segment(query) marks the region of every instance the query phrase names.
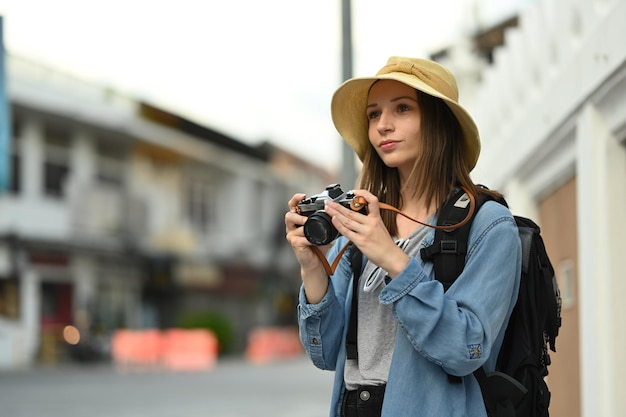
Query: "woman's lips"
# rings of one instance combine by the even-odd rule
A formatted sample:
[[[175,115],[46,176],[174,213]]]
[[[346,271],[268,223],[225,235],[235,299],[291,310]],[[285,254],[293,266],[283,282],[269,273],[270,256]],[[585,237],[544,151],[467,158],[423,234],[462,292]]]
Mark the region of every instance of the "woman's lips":
[[[398,141],[390,140],[386,140],[382,142],[381,142],[379,146],[382,151],[389,151],[395,148],[399,142]]]

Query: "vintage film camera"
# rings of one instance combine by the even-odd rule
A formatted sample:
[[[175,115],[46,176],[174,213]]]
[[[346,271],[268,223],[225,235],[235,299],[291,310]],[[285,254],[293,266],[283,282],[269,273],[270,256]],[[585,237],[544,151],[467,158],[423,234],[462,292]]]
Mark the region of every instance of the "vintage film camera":
[[[332,184],[327,186],[323,192],[305,199],[299,202],[297,207],[298,213],[308,218],[304,225],[304,233],[308,241],[317,246],[326,245],[330,243],[338,237],[339,233],[332,224],[331,218],[324,212],[324,205],[326,200],[337,202],[343,206],[355,211],[367,214],[366,205],[356,208],[350,204],[356,196],[351,192],[343,192],[339,184]]]

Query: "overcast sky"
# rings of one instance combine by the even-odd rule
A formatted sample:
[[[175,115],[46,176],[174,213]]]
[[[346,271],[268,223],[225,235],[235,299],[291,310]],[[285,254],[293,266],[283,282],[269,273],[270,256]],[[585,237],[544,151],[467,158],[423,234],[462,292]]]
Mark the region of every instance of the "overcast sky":
[[[5,47],[10,54],[36,61],[88,81],[114,88],[124,94],[147,101],[250,144],[267,140],[331,169],[340,162],[341,142],[330,118],[330,97],[342,80],[341,57],[341,0],[302,1],[298,0],[176,0],[118,0],[98,1],[72,0],[0,0],[0,14],[4,15]],[[479,24],[510,15],[515,8],[534,0],[352,0],[354,76],[372,75],[393,55],[422,56],[447,45]]]

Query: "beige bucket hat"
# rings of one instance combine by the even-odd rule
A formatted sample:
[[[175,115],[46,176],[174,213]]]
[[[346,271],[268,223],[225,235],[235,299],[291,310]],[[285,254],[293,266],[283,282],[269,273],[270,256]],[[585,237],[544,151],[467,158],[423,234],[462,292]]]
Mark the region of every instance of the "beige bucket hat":
[[[332,98],[331,105],[331,112],[333,123],[340,134],[344,139],[354,150],[362,161],[370,144],[368,137],[368,121],[366,115],[366,110],[369,91],[373,83],[378,80],[396,80],[432,96],[442,99],[454,113],[461,127],[464,137],[467,163],[470,171],[475,167],[480,153],[480,139],[477,127],[469,113],[458,103],[458,88],[454,76],[443,66],[433,61],[423,59],[392,56],[385,66],[373,77],[365,77],[353,78],[345,82],[337,89]]]

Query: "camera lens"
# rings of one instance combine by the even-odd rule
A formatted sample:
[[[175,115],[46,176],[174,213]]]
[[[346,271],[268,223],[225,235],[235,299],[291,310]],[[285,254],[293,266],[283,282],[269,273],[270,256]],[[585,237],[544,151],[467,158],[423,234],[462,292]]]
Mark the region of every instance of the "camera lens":
[[[330,243],[338,236],[338,232],[332,224],[331,219],[324,211],[317,211],[308,218],[304,225],[304,233],[308,241],[315,245],[325,245]]]

